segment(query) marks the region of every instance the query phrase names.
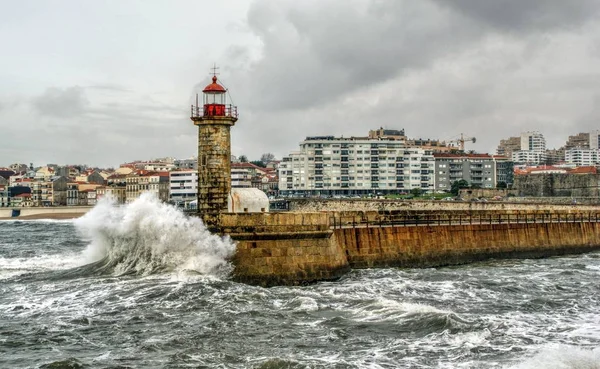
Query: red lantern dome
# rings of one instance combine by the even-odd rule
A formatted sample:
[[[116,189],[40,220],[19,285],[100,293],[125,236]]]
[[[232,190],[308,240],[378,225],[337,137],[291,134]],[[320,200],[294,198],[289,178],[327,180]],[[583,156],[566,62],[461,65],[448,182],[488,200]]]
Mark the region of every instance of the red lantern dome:
[[[217,77],[213,75],[212,79],[212,83],[206,86],[203,90],[204,93],[224,93],[227,91],[224,87],[217,83]]]

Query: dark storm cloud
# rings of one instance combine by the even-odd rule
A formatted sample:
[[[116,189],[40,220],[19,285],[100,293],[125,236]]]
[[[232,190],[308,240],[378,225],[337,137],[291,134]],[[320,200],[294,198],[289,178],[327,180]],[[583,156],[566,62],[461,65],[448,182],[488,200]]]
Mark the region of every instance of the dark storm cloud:
[[[45,115],[63,118],[67,118],[79,116],[85,113],[89,103],[85,93],[85,89],[79,86],[74,86],[62,89],[54,87],[46,89],[46,91],[41,95],[33,98],[32,103],[34,107],[40,114]]]
[[[433,0],[441,6],[451,8],[460,13],[484,24],[513,32],[535,29],[544,30],[553,28],[577,26],[589,20],[596,19],[600,8],[600,2],[596,0],[495,0],[491,1],[473,0]]]
[[[264,57],[252,67],[252,80],[247,82],[247,87],[258,93],[252,102],[258,106],[268,105],[283,108],[304,108],[322,103],[354,89],[367,87],[386,80],[407,69],[428,65],[440,55],[445,55],[476,35],[475,30],[465,24],[455,29],[454,24],[459,18],[453,12],[426,1],[386,1],[356,2],[336,1],[307,3],[263,1],[255,3],[248,15],[249,26],[261,40],[264,46]]]
[[[561,0],[506,0],[484,1],[479,0],[377,1],[346,1],[308,2],[264,0],[255,2],[248,14],[248,25],[263,43],[263,56],[249,68],[251,79],[244,82],[244,89],[248,89],[249,103],[256,108],[300,109],[321,105],[356,89],[368,87],[412,71],[429,67],[438,60],[459,51],[493,32],[506,32],[526,38],[533,31],[564,27],[575,27],[598,16],[600,1],[592,0],[565,1]],[[245,53],[238,50],[232,55]]]
[[[288,154],[308,134],[363,135],[375,127],[406,128],[409,135],[443,139],[455,137],[462,132],[478,138],[475,150],[493,150],[501,138],[518,135],[521,131],[538,130],[547,135],[550,146],[564,142],[567,136],[583,130],[582,116],[589,116],[590,96],[597,92],[595,61],[599,58],[598,29],[593,20],[598,18],[599,1],[518,0],[381,0],[363,1],[343,0],[319,1],[261,0],[253,3],[248,14],[248,27],[262,44],[259,56],[228,78],[239,85],[230,87],[238,102],[243,102],[243,116],[236,128],[243,139],[233,142],[249,154],[258,154],[266,136],[285,128],[279,139],[270,141],[271,151]],[[250,50],[232,49],[228,55],[236,60],[247,59]]]

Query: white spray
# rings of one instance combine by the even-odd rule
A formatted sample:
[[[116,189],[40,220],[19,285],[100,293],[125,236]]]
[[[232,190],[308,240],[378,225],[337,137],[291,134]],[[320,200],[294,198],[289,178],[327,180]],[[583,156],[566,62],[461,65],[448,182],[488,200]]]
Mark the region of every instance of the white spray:
[[[226,260],[235,253],[235,244],[227,237],[220,237],[210,233],[200,219],[187,216],[174,207],[160,202],[155,196],[146,193],[132,203],[122,206],[117,205],[114,200],[109,198],[103,199],[89,212],[75,221],[75,225],[82,235],[91,242],[85,251],[87,262],[96,262],[102,260],[101,264],[109,268],[116,274],[151,274],[157,272],[191,270],[199,273],[225,277],[232,271],[233,266]]]

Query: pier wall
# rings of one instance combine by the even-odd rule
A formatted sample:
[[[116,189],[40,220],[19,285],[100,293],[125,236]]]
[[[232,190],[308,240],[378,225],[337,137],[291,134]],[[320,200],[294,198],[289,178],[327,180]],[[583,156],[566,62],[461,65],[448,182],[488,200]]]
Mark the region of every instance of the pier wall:
[[[230,235],[237,243],[237,252],[233,259],[235,267],[234,278],[241,282],[266,286],[281,285],[295,285],[339,278],[351,269],[386,267],[431,267],[461,264],[493,258],[535,258],[600,250],[600,218],[596,212],[536,211],[514,211],[508,212],[489,212],[480,217],[473,212],[468,218],[465,212],[416,212],[337,212],[303,213],[222,214],[222,233]]]
[[[282,285],[299,285],[320,281],[337,279],[350,270],[348,261],[334,233],[329,227],[328,214],[324,213],[276,213],[232,214],[221,214],[221,233],[229,235],[237,244],[236,253],[232,261],[235,265],[234,279],[241,282],[265,286]]]
[[[600,249],[600,223],[592,222],[566,222],[562,223],[480,224],[417,226],[404,226],[349,228],[340,228],[335,230],[336,237],[347,257],[350,266],[357,269],[379,267],[431,267],[461,264],[494,258],[532,258],[586,252]]]

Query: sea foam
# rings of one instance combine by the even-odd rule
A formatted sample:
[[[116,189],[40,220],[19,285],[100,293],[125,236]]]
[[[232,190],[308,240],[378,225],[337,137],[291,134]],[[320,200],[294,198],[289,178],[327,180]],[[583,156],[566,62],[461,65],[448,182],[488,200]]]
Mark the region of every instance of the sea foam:
[[[600,369],[600,349],[587,349],[564,345],[547,345],[539,352],[534,356],[515,366],[511,366],[510,369],[596,369]]]
[[[82,237],[90,242],[84,253],[87,263],[95,262],[106,270],[118,275],[125,274],[140,274],[144,275],[163,272],[188,270],[203,274],[225,277],[232,271],[233,267],[227,260],[235,253],[235,244],[227,237],[221,237],[210,233],[199,218],[189,217],[174,207],[163,203],[151,194],[145,193],[132,203],[123,206],[117,205],[113,199],[107,198],[100,200],[97,205],[82,217],[75,221],[75,225]]]

